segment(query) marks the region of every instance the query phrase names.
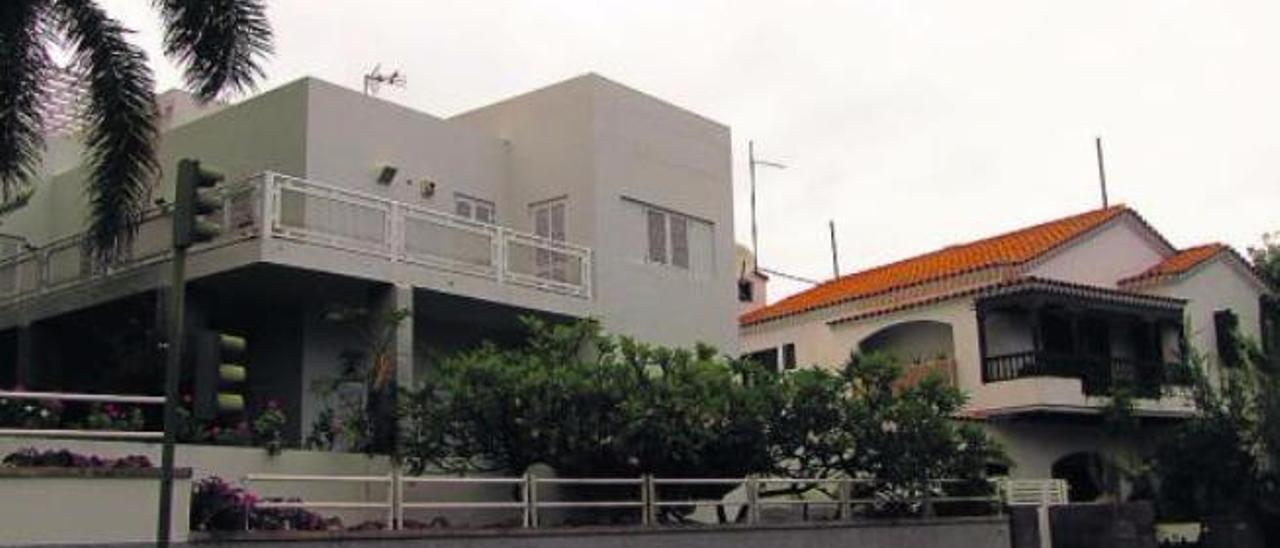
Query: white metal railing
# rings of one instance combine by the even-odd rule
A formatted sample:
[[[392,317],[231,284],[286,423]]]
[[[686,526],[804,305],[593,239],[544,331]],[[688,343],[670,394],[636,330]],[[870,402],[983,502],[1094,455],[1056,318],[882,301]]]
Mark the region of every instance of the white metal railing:
[[[264,211],[270,221],[270,236],[403,262],[440,270],[492,279],[500,282],[587,298],[591,295],[592,251],[588,248],[365,193],[286,175],[268,173],[263,176],[268,189]]]
[[[38,248],[5,258],[0,260],[0,304],[76,287],[96,280],[168,260],[171,253],[171,213],[168,209],[154,208],[144,213],[128,253],[111,264],[98,266],[91,260],[86,235],[82,233],[57,240]],[[251,208],[260,195],[264,178],[260,176],[224,186],[222,194],[222,218],[218,219],[223,231],[217,240],[198,247],[196,251],[206,250],[257,236],[257,221]],[[247,210],[250,218],[244,218]]]
[[[216,241],[193,248],[194,253],[251,238],[278,238],[303,244],[338,249],[436,270],[486,278],[502,283],[584,298],[592,296],[592,251],[588,248],[365,193],[270,171],[224,187],[221,224],[224,232]],[[0,303],[70,288],[106,276],[167,260],[170,254],[171,215],[165,210],[156,209],[146,213],[127,257],[104,267],[92,263],[84,234],[61,239],[39,248],[0,259]]]
[[[243,478],[244,485],[283,482],[385,484],[387,494],[374,500],[343,501],[272,498],[268,501],[254,503],[257,508],[374,510],[386,516],[389,529],[404,528],[406,511],[423,510],[450,511],[499,510],[520,511],[524,528],[542,528],[541,511],[555,509],[617,509],[637,511],[642,526],[659,524],[658,514],[666,508],[738,507],[746,509],[747,524],[761,523],[761,508],[777,506],[835,507],[837,519],[852,519],[855,508],[894,502],[904,502],[914,506],[921,515],[930,515],[933,507],[950,503],[977,503],[990,505],[993,513],[1001,513],[1005,491],[993,483],[988,494],[962,495],[946,494],[947,484],[971,484],[968,480],[933,480],[911,494],[898,493],[887,498],[876,490],[885,483],[871,479],[833,478],[659,478],[651,476],[620,478],[543,478],[530,474],[519,477],[407,476],[394,470],[388,474],[366,476],[250,474]],[[406,488],[415,485],[489,486],[504,485],[518,488],[518,500],[446,500],[416,501],[406,500]],[[551,486],[600,486],[635,489],[635,498],[616,499],[542,500],[543,488]],[[721,486],[726,491],[744,489],[745,500],[734,501],[721,498],[663,498],[662,493],[677,488],[696,488],[703,486]],[[794,494],[817,493],[828,498],[787,498],[771,495],[768,486],[789,485],[794,489],[781,489]]]
[[[73,402],[148,405],[164,405],[164,397],[160,396],[97,394],[75,393],[14,391],[0,390],[0,400]],[[134,431],[75,429],[56,429],[0,427],[0,436],[72,438],[128,439],[137,440],[158,440],[163,438],[163,431]]]

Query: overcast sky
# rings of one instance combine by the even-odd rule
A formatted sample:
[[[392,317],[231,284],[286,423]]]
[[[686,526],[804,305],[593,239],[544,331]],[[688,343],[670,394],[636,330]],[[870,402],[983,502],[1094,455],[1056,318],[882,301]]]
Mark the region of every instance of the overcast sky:
[[[849,1],[543,0],[521,2],[392,0],[343,1],[270,0],[277,45],[264,88],[309,74],[355,88],[375,62],[408,73],[408,88],[384,90],[382,97],[444,117],[591,70],[724,123],[733,128],[738,239],[749,242],[745,144],[754,139],[760,157],[790,165],[788,170],[759,173],[761,265],[818,278],[831,276],[826,220],[836,220],[842,273],[1099,206],[1093,137],[1103,136],[1112,201],[1130,204],[1178,247],[1219,240],[1241,248],[1258,243],[1260,234],[1280,227],[1280,1],[1018,0]],[[138,39],[151,53],[161,88],[179,85],[178,73],[160,57],[156,17],[142,0],[101,0],[111,13],[139,32]],[[804,286],[776,282],[772,299]]]

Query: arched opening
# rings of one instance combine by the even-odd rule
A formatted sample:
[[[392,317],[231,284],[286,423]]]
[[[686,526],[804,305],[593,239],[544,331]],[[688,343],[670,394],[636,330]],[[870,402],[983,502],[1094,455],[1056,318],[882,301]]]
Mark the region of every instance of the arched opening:
[[[1098,500],[1107,494],[1109,479],[1114,470],[1110,461],[1098,453],[1090,452],[1076,452],[1060,458],[1053,463],[1051,470],[1051,476],[1055,479],[1061,479],[1066,481],[1069,487],[1069,502],[1090,502]]]
[[[935,372],[939,373],[953,385],[956,385],[955,348],[951,325],[943,322],[923,320],[917,320],[890,325],[863,339],[858,346],[860,352],[881,352],[894,356],[903,367],[902,384],[910,385]]]

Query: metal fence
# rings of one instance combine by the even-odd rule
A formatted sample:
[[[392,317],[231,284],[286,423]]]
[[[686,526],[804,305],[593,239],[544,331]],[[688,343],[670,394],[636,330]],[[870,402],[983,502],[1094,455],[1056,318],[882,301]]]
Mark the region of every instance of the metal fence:
[[[829,519],[845,520],[872,515],[867,508],[895,505],[913,508],[909,515],[924,516],[934,515],[933,509],[946,505],[971,504],[985,509],[976,515],[1000,514],[1007,491],[993,482],[980,482],[983,488],[972,494],[952,493],[951,485],[974,486],[972,480],[934,480],[912,490],[892,489],[884,482],[871,479],[835,478],[662,478],[650,476],[617,478],[543,478],[531,474],[520,477],[409,476],[394,472],[374,476],[249,474],[242,479],[245,486],[295,482],[324,483],[355,483],[386,486],[386,495],[358,500],[310,500],[274,498],[255,504],[259,508],[283,508],[313,510],[369,510],[385,516],[390,529],[405,529],[407,511],[481,511],[504,510],[518,513],[523,528],[549,527],[543,517],[548,510],[588,510],[634,512],[634,523],[646,526],[662,524],[661,513],[674,509],[686,512],[711,507],[739,510],[746,525],[764,522],[763,510],[772,507],[825,507],[833,510]],[[406,488],[415,485],[476,487],[509,485],[518,495],[512,500],[406,500]],[[569,488],[580,498],[565,498],[563,491],[553,501],[543,498],[550,487]],[[790,496],[771,496],[770,487],[783,486]],[[723,494],[737,490],[743,500],[726,500]],[[706,495],[708,486],[720,494],[718,498]],[[635,493],[631,498],[618,495],[623,490]]]
[[[61,403],[74,402],[163,406],[165,397],[159,396],[97,394],[48,392],[6,391],[0,389],[0,400],[35,401],[52,401]],[[111,439],[142,440],[159,440],[163,438],[163,431],[138,431],[50,428],[26,428],[0,427],[0,436]]]
[[[332,248],[431,269],[491,279],[497,282],[590,299],[593,255],[589,248],[345,188],[281,174],[266,172],[223,187],[222,234],[215,241],[192,248],[193,254],[253,238],[278,238],[306,245]],[[171,252],[171,216],[168,210],[154,209],[145,214],[128,253],[111,265],[99,265],[92,261],[84,233],[60,239],[36,249],[0,256],[0,303],[70,288],[108,276],[167,260]]]

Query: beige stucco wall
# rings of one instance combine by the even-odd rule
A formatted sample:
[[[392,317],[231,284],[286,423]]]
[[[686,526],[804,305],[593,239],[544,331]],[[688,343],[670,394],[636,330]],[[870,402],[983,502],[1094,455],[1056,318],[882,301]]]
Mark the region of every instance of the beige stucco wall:
[[[1037,277],[1103,287],[1114,288],[1121,279],[1141,273],[1172,253],[1171,249],[1161,242],[1132,215],[1121,215],[1083,238],[1046,256],[1030,269],[1028,274]]]
[[[1250,277],[1235,260],[1222,252],[1214,258],[1200,265],[1172,282],[1144,289],[1148,293],[1187,299],[1187,304],[1184,310],[1187,326],[1186,336],[1189,343],[1204,355],[1210,372],[1214,375],[1220,368],[1213,319],[1215,311],[1229,309],[1238,316],[1240,333],[1256,341],[1260,341],[1260,298],[1266,289]]]
[[[957,298],[932,306],[909,309],[862,320],[828,325],[828,321],[838,316],[836,311],[832,309],[818,311],[744,328],[744,354],[789,343],[796,344],[797,362],[802,366],[841,367],[863,341],[889,327],[909,322],[935,322],[950,325],[953,356],[957,364],[957,375],[961,389],[968,391],[981,384],[976,315],[971,298]],[[931,344],[919,352],[926,357],[932,357],[934,337],[924,337]]]

